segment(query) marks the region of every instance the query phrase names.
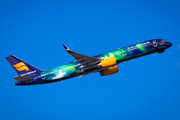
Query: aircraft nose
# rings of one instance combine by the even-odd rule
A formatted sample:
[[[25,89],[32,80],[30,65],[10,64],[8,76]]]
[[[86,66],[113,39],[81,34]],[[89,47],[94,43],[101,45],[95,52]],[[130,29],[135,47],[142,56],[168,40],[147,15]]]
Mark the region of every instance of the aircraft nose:
[[[167,42],[167,46],[170,47],[172,46],[172,43],[171,42]]]

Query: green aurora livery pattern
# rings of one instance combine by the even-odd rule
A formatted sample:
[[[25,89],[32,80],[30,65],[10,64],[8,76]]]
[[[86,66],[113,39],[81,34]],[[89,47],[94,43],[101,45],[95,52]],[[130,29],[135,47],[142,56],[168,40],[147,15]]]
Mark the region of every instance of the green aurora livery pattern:
[[[94,56],[95,58],[104,59],[111,57],[115,57],[116,61],[117,64],[136,58],[153,53],[169,48],[165,45],[166,41],[161,39],[153,39],[155,40],[150,40],[140,43],[136,44],[126,47],[112,51],[98,55]],[[70,78],[78,76],[81,76],[94,72],[95,69],[96,69],[96,72],[100,72],[96,68],[92,69],[88,70],[83,70],[83,66],[78,62],[76,61],[71,62],[71,63],[64,65],[51,69],[41,72],[31,76],[28,77],[36,79],[34,81],[26,82],[18,82],[14,85],[27,85],[40,84],[53,82],[60,81]]]

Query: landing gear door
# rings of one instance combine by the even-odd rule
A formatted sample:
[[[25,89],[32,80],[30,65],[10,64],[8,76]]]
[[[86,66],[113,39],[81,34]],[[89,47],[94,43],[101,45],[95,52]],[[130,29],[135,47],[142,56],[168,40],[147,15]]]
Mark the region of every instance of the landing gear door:
[[[158,46],[156,40],[153,40],[153,46],[156,47]]]

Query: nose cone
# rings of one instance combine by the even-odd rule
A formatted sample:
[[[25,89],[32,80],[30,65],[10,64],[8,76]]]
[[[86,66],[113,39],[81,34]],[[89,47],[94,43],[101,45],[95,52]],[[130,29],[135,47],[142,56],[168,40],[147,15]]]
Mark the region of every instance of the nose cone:
[[[172,46],[172,43],[170,42],[168,42],[165,44],[169,47],[168,48]]]

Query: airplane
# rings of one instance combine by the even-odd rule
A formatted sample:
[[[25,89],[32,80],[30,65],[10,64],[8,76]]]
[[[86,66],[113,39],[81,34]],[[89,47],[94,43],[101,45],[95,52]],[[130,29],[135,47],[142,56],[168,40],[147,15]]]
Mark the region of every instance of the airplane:
[[[32,85],[37,85],[54,82],[61,81],[78,76],[84,76],[95,72],[99,72],[101,76],[105,76],[114,74],[119,72],[117,64],[140,57],[154,53],[162,53],[168,48],[172,46],[172,43],[169,42],[162,39],[153,39],[151,40],[150,40],[122,48],[112,51],[97,55],[92,57],[85,55],[77,53],[71,50],[65,45],[63,43],[63,45],[67,52],[75,58],[75,60],[74,61],[64,65],[54,68],[47,70],[41,70],[35,67],[24,61],[13,55],[12,55],[5,57],[10,64],[12,66],[19,76],[14,77],[14,79],[18,81],[13,85],[19,86]]]

